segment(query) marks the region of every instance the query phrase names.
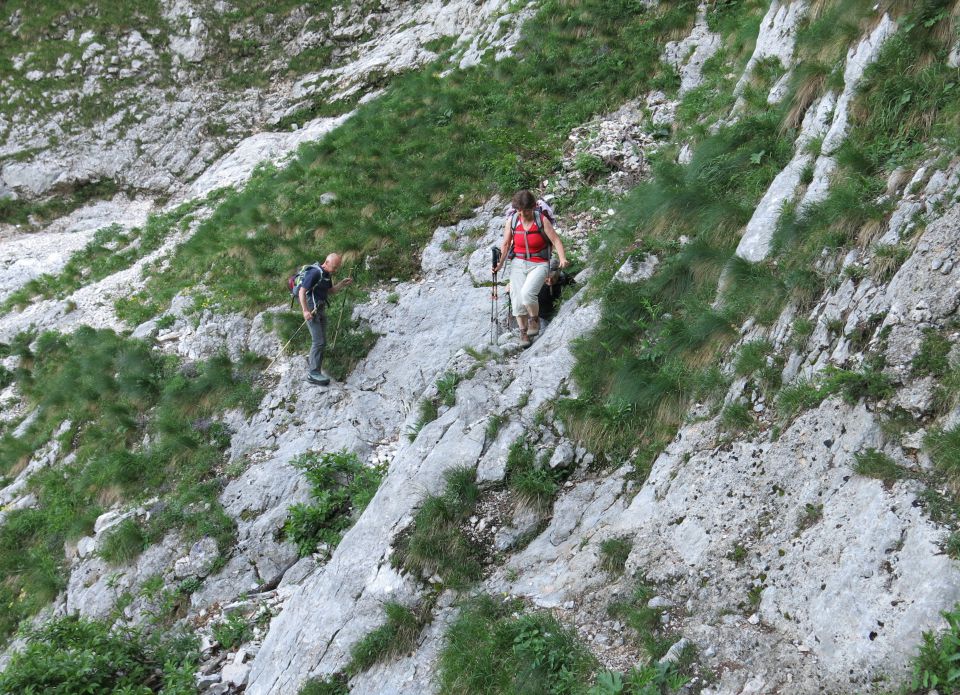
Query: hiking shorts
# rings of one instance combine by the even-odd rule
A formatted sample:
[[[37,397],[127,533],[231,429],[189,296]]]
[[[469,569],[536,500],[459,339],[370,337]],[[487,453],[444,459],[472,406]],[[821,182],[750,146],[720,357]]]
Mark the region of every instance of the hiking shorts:
[[[538,307],[538,295],[547,277],[549,264],[545,262],[534,262],[518,258],[514,258],[511,262],[510,281],[510,292],[513,316],[524,316],[528,314],[527,306]]]

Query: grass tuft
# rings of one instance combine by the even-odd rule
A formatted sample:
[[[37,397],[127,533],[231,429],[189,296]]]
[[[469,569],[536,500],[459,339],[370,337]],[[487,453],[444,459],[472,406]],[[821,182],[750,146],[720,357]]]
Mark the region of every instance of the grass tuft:
[[[874,448],[869,448],[854,455],[855,460],[854,469],[858,474],[878,479],[885,483],[890,484],[903,477],[904,472],[889,456]]]
[[[366,670],[377,663],[397,658],[412,651],[416,646],[418,636],[429,619],[431,606],[427,605],[415,611],[395,601],[389,601],[384,606],[386,622],[362,638],[351,650],[351,660],[346,669],[347,673],[355,674]]]
[[[476,483],[474,470],[465,468],[450,470],[445,476],[446,488],[443,494],[428,496],[414,518],[411,529],[395,541],[395,551],[391,558],[392,565],[422,577],[437,574],[446,586],[455,589],[464,589],[481,577],[483,553],[463,532],[463,526],[476,507],[480,493]]]

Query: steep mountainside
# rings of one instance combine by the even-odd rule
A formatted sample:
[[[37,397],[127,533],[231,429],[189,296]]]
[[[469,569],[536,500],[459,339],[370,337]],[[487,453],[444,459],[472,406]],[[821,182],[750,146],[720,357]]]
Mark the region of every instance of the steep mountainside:
[[[0,692],[329,693],[960,693],[960,487],[960,234],[960,3],[839,0],[544,0],[540,2],[195,2],[143,0],[121,7],[61,0],[42,7],[8,2],[0,54],[0,566]],[[556,313],[528,350],[521,349],[503,297],[491,297],[490,248],[499,244],[509,195],[527,186],[552,202],[572,267]],[[330,305],[329,388],[304,382],[307,336],[283,289],[287,274],[335,249],[356,284]]]

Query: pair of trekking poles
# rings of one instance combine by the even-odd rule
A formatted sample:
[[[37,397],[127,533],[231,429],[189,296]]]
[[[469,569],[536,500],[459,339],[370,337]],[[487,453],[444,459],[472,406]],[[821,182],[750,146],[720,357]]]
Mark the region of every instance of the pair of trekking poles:
[[[493,270],[492,274],[491,309],[490,308],[491,328],[490,341],[492,345],[498,345],[500,336],[499,307],[499,290],[498,273],[496,270],[501,258],[501,252],[499,248],[493,246],[492,250],[492,266]]]

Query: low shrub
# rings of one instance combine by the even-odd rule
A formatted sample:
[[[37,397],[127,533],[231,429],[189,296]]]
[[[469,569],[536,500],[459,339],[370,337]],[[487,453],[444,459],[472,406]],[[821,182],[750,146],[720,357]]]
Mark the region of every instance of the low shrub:
[[[522,602],[514,601],[501,601],[485,593],[468,601],[447,631],[439,659],[438,678],[441,693],[445,695],[489,695],[525,693],[584,693],[597,661],[577,638],[574,631],[565,627],[548,613],[524,614]]]
[[[312,503],[291,505],[284,529],[286,538],[297,545],[300,555],[305,556],[315,552],[319,543],[326,543],[331,549],[336,547],[343,535],[355,522],[375,494],[385,472],[382,467],[371,467],[364,464],[355,453],[344,451],[319,454],[305,454],[290,464],[303,472],[311,486]]]
[[[186,635],[147,635],[135,629],[121,628],[113,629],[106,623],[69,615],[25,631],[26,645],[23,650],[14,653],[6,669],[0,672],[0,693],[135,693],[161,691],[173,695],[184,695],[195,692],[194,672],[200,663],[197,639]]]
[[[224,650],[231,650],[236,648],[253,637],[253,625],[239,612],[232,612],[222,620],[213,624],[211,633]]]

